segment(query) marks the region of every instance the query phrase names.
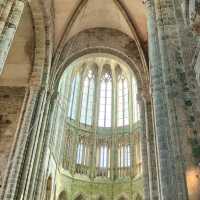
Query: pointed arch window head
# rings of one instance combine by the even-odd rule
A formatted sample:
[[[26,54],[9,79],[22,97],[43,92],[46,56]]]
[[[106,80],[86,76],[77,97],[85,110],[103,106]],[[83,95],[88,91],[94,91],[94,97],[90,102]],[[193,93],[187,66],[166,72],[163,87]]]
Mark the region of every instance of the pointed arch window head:
[[[67,112],[68,122],[69,122],[76,126],[80,126],[85,129],[90,129],[95,128],[98,134],[99,133],[104,131],[111,132],[111,128],[121,128],[118,132],[128,132],[132,124],[136,124],[139,120],[139,106],[137,100],[137,82],[132,72],[129,68],[124,66],[113,61],[97,59],[95,62],[81,62],[81,66],[78,68],[73,68],[70,73],[68,80],[68,95]]]
[[[93,71],[91,70],[89,70],[86,77],[85,78],[83,84],[83,91],[82,100],[81,113],[80,122],[87,125],[92,125],[93,107],[94,101],[95,83],[95,76]]]
[[[124,75],[120,74],[119,76],[118,74],[117,89],[117,126],[119,127],[124,126],[128,126],[129,124],[129,102],[128,100],[129,96],[128,85],[128,81],[125,77]]]
[[[111,127],[112,113],[112,77],[111,73],[107,72],[106,71],[102,77],[100,84],[100,96],[99,113],[99,118],[98,123],[99,127]]]

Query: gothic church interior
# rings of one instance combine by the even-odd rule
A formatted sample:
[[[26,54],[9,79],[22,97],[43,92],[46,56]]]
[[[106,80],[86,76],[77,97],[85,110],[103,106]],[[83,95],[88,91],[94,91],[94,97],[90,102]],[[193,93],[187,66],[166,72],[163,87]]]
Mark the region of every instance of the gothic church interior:
[[[199,0],[0,0],[0,189],[0,200],[200,200],[200,4]]]

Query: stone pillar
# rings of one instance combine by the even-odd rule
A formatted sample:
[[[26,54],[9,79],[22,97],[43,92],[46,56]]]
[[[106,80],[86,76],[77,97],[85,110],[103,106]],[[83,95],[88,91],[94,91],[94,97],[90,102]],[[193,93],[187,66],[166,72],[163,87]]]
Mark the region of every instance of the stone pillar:
[[[8,1],[7,6],[4,11],[5,15],[2,22],[1,20],[0,23],[0,31],[1,35],[0,40],[0,74],[2,73],[6,59],[8,55],[13,40],[22,14],[23,12],[24,6],[24,2],[19,0],[15,0],[17,1],[13,4],[13,2],[12,1]],[[11,8],[12,6],[12,10]],[[5,24],[6,22],[6,26]]]
[[[146,123],[145,108],[145,104],[142,97],[139,97],[140,110],[141,130],[141,134],[140,139],[141,143],[142,161],[142,166],[144,186],[144,200],[150,200],[150,192],[149,179],[149,175],[148,171],[149,171],[148,163],[147,146],[146,129]]]
[[[193,104],[193,98],[188,83],[186,71],[185,69],[187,64],[183,57],[183,34],[180,33],[180,26],[183,26],[183,16],[181,16],[181,7],[179,1],[169,0],[149,0],[146,2],[148,9],[148,22],[149,44],[150,74],[152,83],[151,82],[152,91],[155,120],[156,146],[157,150],[157,163],[159,179],[160,199],[163,200],[184,200],[188,199],[185,174],[187,166],[192,165],[193,159],[192,150],[188,143],[188,136],[194,137],[197,132],[197,124],[194,115],[195,110],[192,110]],[[192,115],[193,124],[191,122],[191,115]]]
[[[43,192],[45,179],[47,179],[46,174],[46,168],[45,170],[46,162],[48,162],[47,152],[49,147],[50,147],[51,131],[51,125],[53,122],[54,117],[53,112],[55,105],[57,101],[57,93],[49,93],[47,97],[46,106],[43,121],[43,126],[41,132],[43,136],[43,140],[40,153],[39,156],[39,163],[37,172],[34,177],[36,181],[34,187],[31,187],[29,188],[28,197],[27,199],[41,199]]]
[[[159,192],[160,196],[159,199],[162,200],[167,199],[165,200],[175,199],[173,197],[174,193],[170,191],[171,177],[172,177],[171,170],[172,169],[170,157],[170,148],[168,140],[168,135],[170,131],[168,120],[167,109],[167,105],[165,97],[164,85],[162,71],[162,67],[160,58],[159,45],[155,13],[153,6],[153,1],[147,0],[146,3],[148,11],[147,17],[148,23],[149,48],[150,70],[152,92],[155,117],[155,125],[156,139],[158,154],[158,158],[159,178],[159,187],[160,191]]]
[[[157,200],[159,199],[158,186],[157,172],[156,163],[155,141],[155,135],[154,130],[152,116],[153,118],[152,112],[152,108],[151,99],[150,95],[144,95],[143,99],[144,97],[145,112],[146,130],[146,139],[147,147],[148,165],[149,182],[150,198],[152,200]]]

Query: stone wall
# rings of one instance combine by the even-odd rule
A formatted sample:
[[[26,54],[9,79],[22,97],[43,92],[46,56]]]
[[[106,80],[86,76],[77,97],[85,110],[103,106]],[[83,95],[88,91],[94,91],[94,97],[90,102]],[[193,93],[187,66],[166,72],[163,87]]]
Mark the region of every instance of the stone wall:
[[[25,89],[23,88],[19,88],[11,87],[13,88],[7,87],[0,87],[0,173],[1,177],[0,180],[0,184],[1,184],[5,172],[6,166],[14,139],[18,120],[24,97],[25,93]]]
[[[95,200],[99,198],[97,197],[102,197],[106,200],[110,200],[112,199],[117,200],[121,198],[122,196],[127,198],[131,200],[135,200],[138,195],[143,196],[143,180],[141,177],[136,179],[133,179],[132,182],[125,179],[120,180],[116,181],[113,183],[109,181],[104,179],[100,179],[93,182],[88,180],[89,179],[81,175],[76,175],[73,177],[69,176],[67,172],[62,171],[62,172],[58,174],[56,179],[57,183],[56,182],[57,188],[57,194],[55,195],[59,196],[64,190],[67,195],[67,199],[71,199],[72,200],[76,199],[76,197],[80,195],[80,194],[87,199],[90,199]]]

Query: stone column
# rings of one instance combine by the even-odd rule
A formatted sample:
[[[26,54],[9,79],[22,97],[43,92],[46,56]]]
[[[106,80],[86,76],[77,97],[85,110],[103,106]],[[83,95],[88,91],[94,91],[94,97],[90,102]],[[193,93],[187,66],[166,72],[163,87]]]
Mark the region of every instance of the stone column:
[[[55,92],[53,92],[48,94],[46,102],[46,106],[44,115],[43,120],[43,126],[41,130],[41,135],[43,135],[43,139],[41,148],[40,152],[39,157],[38,169],[37,170],[34,178],[35,180],[35,185],[29,188],[28,194],[28,198],[26,199],[36,199],[34,200],[41,199],[41,198],[43,194],[44,184],[46,180],[47,179],[46,174],[47,169],[45,167],[49,157],[47,157],[47,153],[49,146],[50,148],[51,130],[51,125],[53,122],[54,117],[53,112],[54,108],[56,104],[57,98],[57,93]]]
[[[155,143],[155,136],[152,117],[152,108],[151,99],[150,95],[147,95],[147,93],[142,97],[144,98],[145,112],[146,130],[146,139],[147,147],[148,165],[149,182],[150,198],[152,200],[158,200],[159,198],[158,188],[158,184],[156,164],[156,160]]]
[[[2,19],[4,20],[0,22],[0,31],[1,35],[0,40],[0,74],[2,73],[6,59],[8,55],[13,40],[22,14],[23,12],[24,7],[24,3],[25,2],[18,0],[14,3],[14,5],[12,1],[8,1],[7,6],[4,11],[6,14],[5,19]],[[4,24],[6,23],[7,25]],[[12,10],[11,8],[12,6]]]
[[[172,197],[174,193],[170,191],[170,184],[172,175],[171,172],[172,167],[171,166],[170,153],[170,149],[168,141],[168,135],[170,131],[168,120],[167,109],[167,105],[165,97],[164,85],[162,71],[162,67],[160,58],[159,45],[155,13],[153,5],[153,1],[147,0],[146,3],[148,14],[147,14],[149,45],[150,72],[153,101],[154,110],[155,116],[155,120],[156,144],[158,152],[158,158],[159,178],[159,187],[160,191],[159,192],[160,196],[159,199],[162,200],[167,199],[165,200],[175,199]]]
[[[148,163],[147,146],[146,129],[146,123],[145,108],[145,104],[142,97],[140,95],[139,99],[140,111],[141,129],[140,133],[141,133],[140,139],[141,143],[142,161],[143,180],[144,182],[144,200],[150,200],[150,194],[149,177],[149,172],[148,174],[149,168]]]
[[[159,178],[160,198],[162,200],[184,200],[188,199],[185,176],[186,166],[190,166],[193,161],[191,149],[188,144],[188,134],[192,137],[197,133],[195,117],[192,117],[193,122],[192,124],[190,115],[193,115],[194,109],[192,112],[193,102],[185,69],[187,64],[183,58],[182,42],[183,40],[179,27],[183,25],[181,15],[181,11],[180,2],[172,0],[147,0],[148,14],[149,49],[150,66],[150,70],[154,112],[155,116],[155,122],[156,144],[158,161],[157,162]]]

